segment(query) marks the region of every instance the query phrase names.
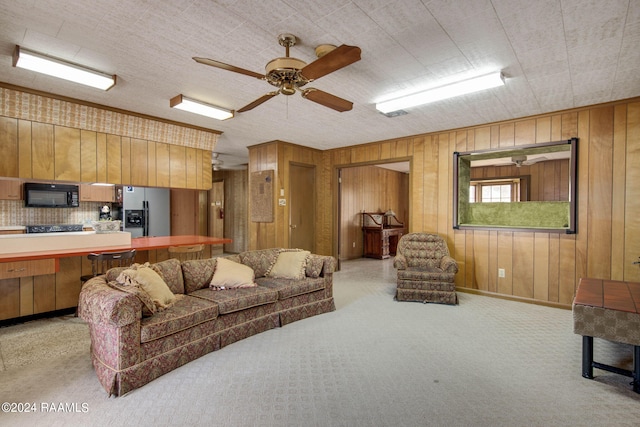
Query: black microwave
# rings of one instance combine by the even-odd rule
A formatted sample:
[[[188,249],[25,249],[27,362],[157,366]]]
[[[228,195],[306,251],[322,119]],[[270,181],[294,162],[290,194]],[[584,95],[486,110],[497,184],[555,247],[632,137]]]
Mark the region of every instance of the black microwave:
[[[32,183],[24,183],[24,191],[25,207],[32,207],[55,208],[74,207],[79,207],[79,189],[78,185],[60,184]]]

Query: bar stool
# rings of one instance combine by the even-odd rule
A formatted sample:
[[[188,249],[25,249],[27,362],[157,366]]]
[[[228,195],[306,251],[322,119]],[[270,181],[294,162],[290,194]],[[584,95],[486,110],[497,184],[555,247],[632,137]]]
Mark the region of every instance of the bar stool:
[[[170,257],[175,258],[181,261],[193,260],[197,260],[202,259],[204,251],[204,244],[198,244],[200,245],[184,246],[173,246],[168,248],[168,250]]]
[[[127,267],[133,264],[136,253],[136,249],[130,249],[132,250],[113,252],[91,253],[86,257],[92,262],[92,274],[81,276],[81,283],[85,282],[93,277],[106,273],[110,268],[117,267]]]

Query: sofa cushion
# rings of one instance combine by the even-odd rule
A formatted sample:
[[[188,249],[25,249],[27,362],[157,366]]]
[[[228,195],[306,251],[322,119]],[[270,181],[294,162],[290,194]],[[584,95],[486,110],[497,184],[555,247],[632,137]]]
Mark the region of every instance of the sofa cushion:
[[[202,289],[195,291],[189,295],[204,299],[218,304],[219,315],[226,314],[262,305],[270,304],[276,302],[278,297],[278,291],[263,287],[255,286],[257,287],[229,289],[222,291],[215,290],[210,288]]]
[[[267,277],[291,279],[295,279],[299,280],[304,279],[306,272],[306,265],[307,259],[310,254],[310,251],[283,251],[279,253],[276,261],[266,274]]]
[[[161,276],[174,294],[185,294],[185,289],[182,271],[180,261],[176,259],[168,259],[151,265],[151,268]]]
[[[185,293],[189,294],[196,290],[208,287],[209,286],[215,270],[216,262],[216,258],[208,258],[210,259],[193,260],[189,260],[182,262],[182,273],[184,277],[184,281]]]
[[[215,270],[209,287],[220,290],[239,288],[247,288],[257,286],[254,280],[255,278],[253,269],[247,265],[241,264],[222,258],[217,260]]]
[[[285,279],[278,279],[267,277],[256,279],[259,286],[268,288],[278,292],[278,300],[282,300],[308,293],[311,293],[325,288],[325,283],[323,278],[308,278],[303,280]]]
[[[169,309],[158,312],[151,317],[143,318],[141,322],[141,343],[148,342],[189,328],[218,317],[218,306],[213,302],[185,295],[183,298],[178,299],[174,305]]]
[[[455,280],[455,273],[449,273],[437,268],[413,268],[411,267],[405,270],[397,270],[397,274],[398,280],[427,281],[435,281],[453,283]]]
[[[243,252],[239,254],[242,263],[251,267],[254,271],[255,277],[263,277],[276,261],[279,251],[278,249],[273,248],[271,249],[266,249],[249,251]]]
[[[176,301],[176,297],[171,291],[160,275],[148,266],[135,264],[133,268],[127,269],[121,272],[116,281],[119,283],[130,286],[136,286],[140,288],[148,294],[155,304],[157,309],[163,309],[169,307]]]

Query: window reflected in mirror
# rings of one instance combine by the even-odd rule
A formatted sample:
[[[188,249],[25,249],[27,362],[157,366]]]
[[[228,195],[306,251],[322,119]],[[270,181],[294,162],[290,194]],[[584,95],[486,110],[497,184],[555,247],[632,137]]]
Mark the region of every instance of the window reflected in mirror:
[[[542,230],[576,233],[575,205],[577,138],[547,143],[480,151],[454,153],[454,228],[461,229],[470,228],[512,229],[517,230]]]

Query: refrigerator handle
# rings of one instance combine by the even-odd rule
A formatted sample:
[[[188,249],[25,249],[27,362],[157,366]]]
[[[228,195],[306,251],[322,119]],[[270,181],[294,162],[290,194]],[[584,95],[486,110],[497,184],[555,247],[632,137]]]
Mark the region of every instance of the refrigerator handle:
[[[143,236],[148,236],[149,234],[149,206],[148,201],[144,200],[143,203],[144,217],[144,221]]]

